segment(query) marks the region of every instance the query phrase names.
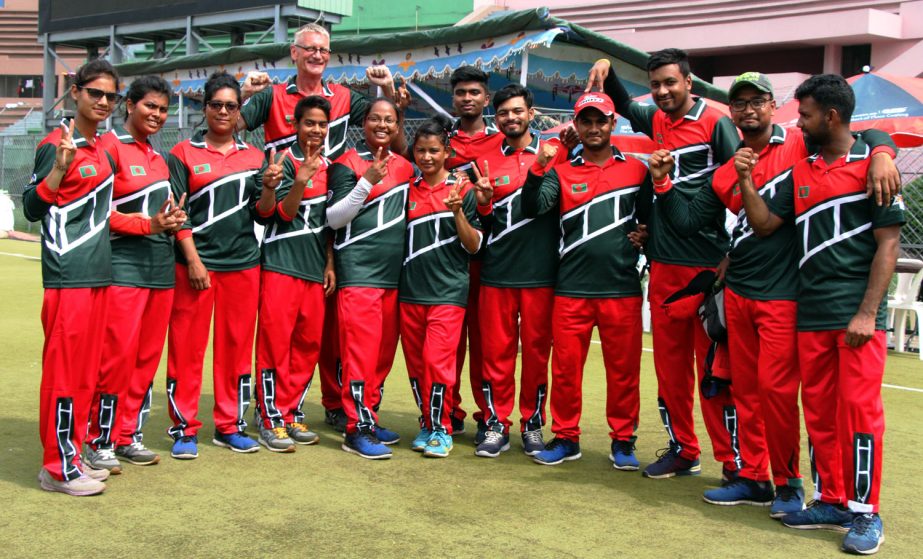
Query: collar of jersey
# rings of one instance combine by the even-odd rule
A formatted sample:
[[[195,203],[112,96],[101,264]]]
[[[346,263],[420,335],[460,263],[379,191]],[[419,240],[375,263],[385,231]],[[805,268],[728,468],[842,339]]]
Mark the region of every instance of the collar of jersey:
[[[769,141],[769,144],[784,144],[786,140],[788,131],[776,124],[772,124],[772,134]],[[738,143],[737,150],[747,146],[743,140]]]
[[[205,129],[201,129],[196,131],[190,141],[191,146],[202,149],[206,149],[207,145],[204,139],[204,136],[207,130]],[[249,146],[239,138],[238,134],[235,133],[233,136],[237,150],[244,150],[249,148]]]
[[[855,141],[848,153],[841,159],[845,159],[844,163],[846,164],[867,159],[871,154],[871,150],[858,133],[853,132],[852,135],[854,137]],[[817,152],[809,156],[808,160],[813,163],[819,160],[824,161],[821,157],[821,153]]]
[[[571,166],[582,166],[586,164],[585,160],[582,156],[582,149],[571,161]],[[612,145],[610,147],[612,151],[612,158],[617,160],[624,161],[626,160],[625,156],[620,152],[616,146]]]
[[[90,145],[88,141],[81,133],[77,127],[75,121],[72,132],[72,139],[75,147],[77,148],[86,146]],[[61,122],[63,124],[67,124],[69,119],[62,119]],[[95,137],[99,138],[99,133],[97,129]]]
[[[454,174],[450,172],[446,179],[442,184],[449,186],[456,184],[457,180]],[[419,187],[422,182],[424,182],[424,178],[421,174],[416,176],[413,180],[414,186]],[[430,188],[434,188],[434,185],[430,185],[429,184]]]
[[[286,91],[289,94],[298,94],[299,92],[297,85],[297,73],[287,80]],[[329,97],[333,96],[333,92],[328,88],[327,83],[322,80],[321,82],[323,94],[325,97]]]
[[[357,154],[360,158],[366,161],[373,161],[375,156],[371,149],[364,140],[360,140],[355,147]]]
[[[539,147],[540,140],[539,135],[530,130],[532,134],[532,140],[529,145],[523,148],[524,151],[534,154],[537,154]],[[501,144],[501,153],[505,156],[510,156],[516,151],[513,147],[509,145],[505,137]]]
[[[706,102],[701,98],[693,96],[695,102],[693,106],[687,113],[683,118],[693,121],[697,121],[701,116],[707,106]]]
[[[495,125],[493,117],[487,116],[482,116],[485,126],[484,134],[487,136],[494,134],[499,133],[499,129]],[[449,136],[454,137],[463,131],[460,128],[460,118],[456,118],[453,123]]]

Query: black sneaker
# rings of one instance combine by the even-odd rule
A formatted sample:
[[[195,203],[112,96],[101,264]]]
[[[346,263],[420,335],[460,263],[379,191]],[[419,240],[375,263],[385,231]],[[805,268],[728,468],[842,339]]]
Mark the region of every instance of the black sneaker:
[[[722,467],[722,471],[721,486],[724,487],[734,483],[739,479],[740,469],[731,470],[726,467]]]
[[[325,423],[332,426],[335,431],[341,433],[345,433],[347,421],[347,416],[342,408],[339,408],[331,410],[325,410]]]
[[[676,476],[686,476],[699,475],[701,472],[701,467],[698,459],[690,460],[681,456],[679,446],[671,443],[670,447],[658,451],[658,460],[654,463],[648,465],[644,470],[642,476],[654,479],[663,479]]]
[[[451,416],[452,435],[458,435],[465,433],[465,423],[463,418],[458,418],[454,416]]]
[[[482,420],[477,420],[477,429],[474,441],[476,445],[480,445],[484,441],[487,430],[488,430],[486,422]]]

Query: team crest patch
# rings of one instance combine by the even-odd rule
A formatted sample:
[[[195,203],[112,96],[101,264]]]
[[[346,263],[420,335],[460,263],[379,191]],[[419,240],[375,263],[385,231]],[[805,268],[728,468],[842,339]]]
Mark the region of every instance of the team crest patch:
[[[740,195],[741,191],[740,186],[737,184],[735,184],[732,190],[732,195],[735,196]]]
[[[211,172],[210,164],[202,164],[193,166],[193,174],[197,175],[209,173]]]
[[[309,179],[306,185],[306,188],[310,189],[313,188],[313,179]]]
[[[801,198],[807,198],[809,195],[810,186],[801,186],[799,187],[798,188],[798,197]]]
[[[87,165],[79,167],[79,171],[81,178],[93,177],[97,175],[96,168],[92,165]]]
[[[501,186],[510,184],[510,178],[508,175],[504,175],[504,176],[496,178],[494,181],[494,186]]]
[[[415,210],[417,205],[417,203],[412,201],[412,202],[409,203],[409,209],[411,210]]]
[[[285,115],[285,120],[287,123],[291,123],[294,122],[294,115]]]
[[[575,193],[583,193],[587,192],[588,186],[587,188],[587,183],[577,183],[575,184],[571,184],[572,192]]]
[[[142,166],[136,166],[132,165],[131,167],[130,165],[130,172],[132,176],[146,176],[146,171],[144,167]]]

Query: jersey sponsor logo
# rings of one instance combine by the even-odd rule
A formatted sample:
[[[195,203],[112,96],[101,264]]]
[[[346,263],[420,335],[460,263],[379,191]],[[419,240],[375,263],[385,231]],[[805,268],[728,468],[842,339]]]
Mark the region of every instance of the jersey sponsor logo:
[[[146,169],[142,166],[131,165],[130,168],[130,172],[132,176],[146,176]]]
[[[193,168],[193,173],[196,175],[210,173],[211,169],[210,164],[206,163],[206,164],[195,165]]]
[[[798,197],[801,198],[808,198],[809,196],[810,191],[810,187],[808,186],[801,186],[797,188]]]
[[[570,185],[573,193],[583,193],[587,192],[588,188],[587,183],[575,183]]]
[[[82,178],[86,178],[93,177],[97,175],[97,171],[93,165],[87,165],[79,167],[79,173]]]

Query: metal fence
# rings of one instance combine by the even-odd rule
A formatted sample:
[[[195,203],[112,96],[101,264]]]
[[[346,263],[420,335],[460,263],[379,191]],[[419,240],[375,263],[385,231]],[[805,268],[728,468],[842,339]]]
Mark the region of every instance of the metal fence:
[[[24,187],[29,183],[34,161],[34,151],[43,136],[31,134],[14,136],[0,136],[0,189],[8,191],[16,206],[15,219],[16,230],[37,233],[39,229],[37,224],[26,221],[21,213],[21,198]],[[907,221],[902,230],[902,256],[923,259],[923,148],[901,149],[896,164],[901,173],[904,190],[903,196],[907,209],[905,216]],[[151,140],[159,153],[166,153],[177,143],[191,136],[193,128],[178,129],[164,129]],[[531,124],[535,130],[545,130],[571,119],[570,113],[548,113],[536,118]],[[259,148],[263,146],[263,134],[261,128],[245,134],[244,139]],[[409,140],[425,119],[407,119],[405,123],[405,131]],[[362,139],[362,128],[354,127],[348,130],[347,142],[350,147]]]

